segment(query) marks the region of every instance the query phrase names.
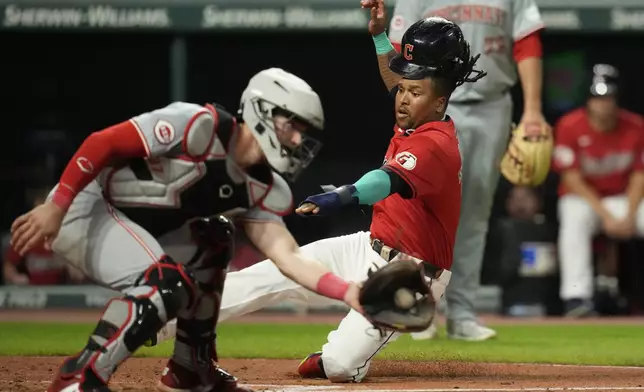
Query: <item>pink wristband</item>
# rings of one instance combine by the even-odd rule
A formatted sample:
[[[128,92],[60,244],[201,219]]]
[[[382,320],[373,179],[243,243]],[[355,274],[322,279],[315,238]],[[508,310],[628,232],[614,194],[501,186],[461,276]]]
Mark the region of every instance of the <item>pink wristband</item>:
[[[340,277],[336,275],[331,272],[327,272],[319,280],[316,287],[317,293],[325,296],[331,298],[343,301],[347,291],[349,287],[349,283]]]
[[[52,196],[51,201],[65,211],[67,211],[73,200],[74,196],[72,192],[63,187],[59,185],[59,186],[56,190]]]

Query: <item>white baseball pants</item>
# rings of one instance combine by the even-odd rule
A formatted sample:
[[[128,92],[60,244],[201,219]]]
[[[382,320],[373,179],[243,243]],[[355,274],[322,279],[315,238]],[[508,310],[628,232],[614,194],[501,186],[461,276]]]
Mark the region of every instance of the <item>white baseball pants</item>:
[[[561,278],[560,295],[563,300],[578,299],[592,299],[593,293],[592,237],[601,231],[601,219],[593,210],[587,200],[575,195],[563,195],[558,202],[558,210],[560,225],[558,243],[558,250]],[[617,219],[624,219],[628,211],[628,198],[623,195],[604,197],[602,202],[606,209]],[[636,219],[636,234],[644,237],[644,201],[638,208]]]
[[[276,305],[287,299],[309,303],[321,301],[331,301],[309,291],[282,275],[270,260],[265,260],[248,268],[228,274],[223,294],[219,321],[243,315],[272,305]],[[387,345],[399,337],[400,333],[388,333],[383,336],[358,312],[351,310],[335,330],[329,333],[326,344],[322,346],[322,357],[325,373],[331,382],[359,382],[365,377],[373,357]],[[371,264],[383,267],[387,262],[370,247],[370,232],[359,232],[354,234],[321,240],[301,247],[301,251],[304,256],[320,261],[333,272],[350,281],[365,281]],[[451,271],[444,271],[439,279],[433,281],[431,287],[434,298],[438,300],[442,297],[451,275]]]

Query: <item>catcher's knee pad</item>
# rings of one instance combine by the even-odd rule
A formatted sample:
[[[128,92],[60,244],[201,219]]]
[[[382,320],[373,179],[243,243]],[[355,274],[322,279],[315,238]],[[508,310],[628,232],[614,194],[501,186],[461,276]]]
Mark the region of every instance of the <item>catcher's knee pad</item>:
[[[146,341],[156,335],[166,322],[176,317],[179,310],[190,307],[195,300],[195,290],[193,278],[184,268],[168,257],[164,257],[156,263],[150,266],[137,280],[134,287],[127,291],[124,297],[111,300],[104,311],[83,352],[65,365],[63,373],[72,373],[89,368],[106,384],[116,368]]]
[[[196,294],[194,274],[182,265],[178,264],[168,256],[164,256],[160,261],[152,265],[142,273],[135,283],[135,287],[128,292],[125,298],[145,305],[150,309],[154,309],[161,324],[157,330],[168,321],[175,318],[179,310],[189,308],[195,300]]]

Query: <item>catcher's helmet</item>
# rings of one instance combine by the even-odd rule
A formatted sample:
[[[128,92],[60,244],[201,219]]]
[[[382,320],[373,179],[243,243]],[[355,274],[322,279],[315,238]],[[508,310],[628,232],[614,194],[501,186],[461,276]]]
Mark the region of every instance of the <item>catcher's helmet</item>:
[[[270,68],[261,71],[252,77],[242,95],[238,113],[253,132],[269,163],[273,168],[288,180],[294,181],[299,175],[312,161],[322,146],[321,142],[307,133],[302,134],[302,143],[296,147],[290,147],[280,144],[276,128],[273,122],[273,117],[277,108],[291,119],[297,119],[310,126],[309,131],[322,131],[325,123],[324,114],[320,98],[310,85],[299,77],[280,68]]]
[[[473,82],[480,79],[487,74],[481,70],[473,70],[474,65],[480,56],[480,54],[472,58],[470,54],[470,47],[464,37],[460,27],[454,23],[442,17],[427,17],[411,25],[404,33],[401,44],[401,52],[390,61],[389,69],[407,79],[422,79],[428,77],[444,78],[453,82],[456,87],[466,82]],[[471,73],[476,75],[470,77]]]

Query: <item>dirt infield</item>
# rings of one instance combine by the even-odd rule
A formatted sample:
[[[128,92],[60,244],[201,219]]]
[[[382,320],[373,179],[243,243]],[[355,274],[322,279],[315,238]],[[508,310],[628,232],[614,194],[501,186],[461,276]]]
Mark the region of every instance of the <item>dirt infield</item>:
[[[253,386],[257,390],[287,391],[291,392],[359,390],[383,391],[510,391],[582,390],[587,391],[644,390],[644,368],[567,366],[522,364],[490,364],[455,362],[374,361],[368,378],[360,384],[332,384],[324,380],[301,380],[295,372],[299,361],[258,359],[249,360],[221,359],[222,366],[238,377],[242,383]],[[44,391],[63,359],[56,357],[0,357],[0,391],[25,392]],[[114,378],[112,386],[115,391],[153,391],[165,363],[164,359],[136,358],[126,362]],[[0,321],[50,321],[80,322],[96,320],[97,312],[26,312],[2,311],[0,315]],[[321,315],[309,317],[266,315],[256,315],[235,321],[256,322],[260,321],[285,322],[337,321],[340,315]],[[611,320],[610,322],[634,322],[631,320]]]

